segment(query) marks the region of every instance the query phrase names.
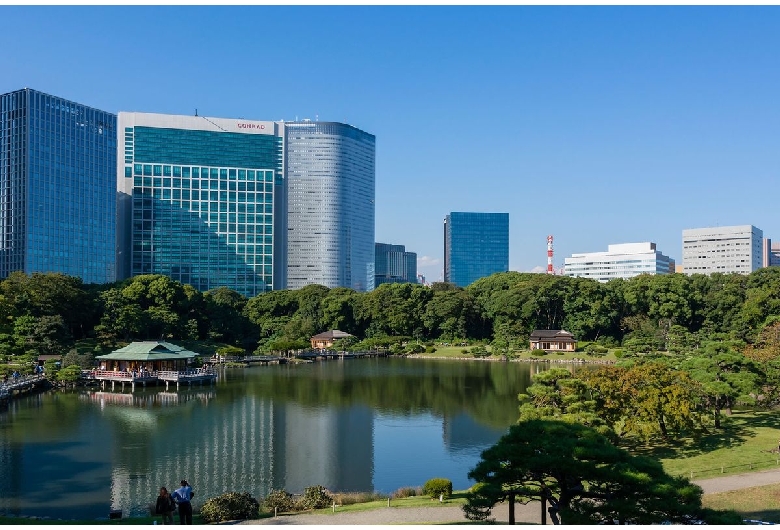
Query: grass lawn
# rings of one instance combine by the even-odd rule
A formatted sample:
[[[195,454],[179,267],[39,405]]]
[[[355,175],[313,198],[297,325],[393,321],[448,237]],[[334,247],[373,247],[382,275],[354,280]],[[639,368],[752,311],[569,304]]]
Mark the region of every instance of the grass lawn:
[[[518,350],[513,353],[513,358],[517,360],[550,361],[570,361],[574,359],[582,359],[595,362],[604,361],[613,362],[617,360],[611,353],[601,356],[593,356],[581,351],[560,353],[548,353],[542,356],[532,355],[530,350]],[[435,345],[436,352],[419,354],[419,357],[433,358],[470,359],[476,358],[470,353],[463,353],[464,349],[471,350],[472,346],[445,346]],[[489,356],[485,359],[500,360],[501,356]],[[491,352],[491,346],[486,346],[487,350]]]
[[[702,503],[704,507],[715,509],[729,509],[740,513],[744,519],[750,519],[776,523],[780,523],[780,484],[771,485],[707,495],[703,496]]]
[[[778,467],[780,460],[777,450],[780,433],[780,411],[735,411],[731,417],[724,417],[723,428],[719,430],[711,429],[709,433],[697,438],[687,438],[632,447],[632,452],[655,457],[661,461],[666,471],[673,475],[683,475],[694,480],[767,469]]]

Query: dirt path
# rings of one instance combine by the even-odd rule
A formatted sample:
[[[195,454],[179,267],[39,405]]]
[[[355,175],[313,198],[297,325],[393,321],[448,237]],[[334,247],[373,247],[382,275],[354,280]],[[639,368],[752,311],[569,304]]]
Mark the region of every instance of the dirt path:
[[[288,515],[265,519],[239,522],[234,524],[281,525],[377,525],[406,524],[457,524],[467,521],[460,505],[453,504],[448,506],[446,501],[443,506],[436,503],[432,507],[394,508],[383,508],[358,512],[339,512],[337,507],[336,513]],[[705,494],[717,493],[773,484],[780,483],[780,470],[770,470],[757,472],[698,480],[693,481],[702,487]],[[539,502],[532,502],[526,505],[516,504],[515,511],[516,523],[540,524],[541,519],[541,508]],[[504,503],[496,506],[492,512],[492,517],[500,524],[508,524],[508,504]]]
[[[373,525],[411,524],[456,524],[468,521],[460,505],[454,504],[447,506],[445,501],[444,506],[398,508],[384,508],[355,512],[339,512],[323,514],[306,514],[288,515],[265,519],[240,522],[236,524],[283,525]],[[540,523],[541,510],[540,503],[534,502],[527,505],[517,504],[515,508],[516,523]],[[496,506],[492,512],[492,517],[500,524],[508,524],[508,504],[504,503]]]

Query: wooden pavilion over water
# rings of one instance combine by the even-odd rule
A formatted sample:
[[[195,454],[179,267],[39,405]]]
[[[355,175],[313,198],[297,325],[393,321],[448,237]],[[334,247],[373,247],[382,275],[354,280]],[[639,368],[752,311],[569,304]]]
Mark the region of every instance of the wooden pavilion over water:
[[[104,386],[106,381],[112,382],[112,389],[116,382],[131,384],[133,391],[137,382],[146,387],[146,383],[164,381],[167,389],[170,382],[175,382],[178,388],[180,382],[213,382],[216,378],[216,373],[209,368],[191,368],[191,362],[198,354],[166,341],[142,341],[132,343],[111,353],[96,357],[99,363],[99,367],[84,374],[86,378],[101,381]]]

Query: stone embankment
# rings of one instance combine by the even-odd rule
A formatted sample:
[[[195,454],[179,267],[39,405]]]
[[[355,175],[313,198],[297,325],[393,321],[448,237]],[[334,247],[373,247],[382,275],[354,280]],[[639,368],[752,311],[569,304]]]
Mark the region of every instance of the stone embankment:
[[[432,355],[418,354],[407,354],[404,358],[415,359],[446,360],[481,361],[494,362],[532,362],[562,364],[597,364],[608,365],[615,364],[615,361],[603,359],[587,359],[577,358],[569,359],[549,357],[515,358],[507,360],[501,357],[495,357],[491,356],[485,357],[475,357],[471,356],[457,357],[450,356],[446,357]]]

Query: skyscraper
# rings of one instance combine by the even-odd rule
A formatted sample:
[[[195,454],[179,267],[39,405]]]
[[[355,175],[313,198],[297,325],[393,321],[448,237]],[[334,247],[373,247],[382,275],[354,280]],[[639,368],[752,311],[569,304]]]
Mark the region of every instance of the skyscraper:
[[[406,252],[404,245],[396,245],[381,243],[375,243],[375,286],[385,283],[417,283],[417,254],[412,252]]]
[[[285,172],[287,184],[287,288],[297,289],[310,284],[320,284],[330,288],[341,286],[361,291],[372,290],[374,285],[375,169],[375,136],[343,123],[302,121],[284,123],[285,151]]]
[[[114,251],[115,239],[116,187],[116,115],[31,89],[26,88],[0,96],[0,278],[6,278],[12,271],[35,272],[57,272],[79,277],[86,283],[106,283],[116,280]]]
[[[116,172],[116,183],[119,194],[117,261],[120,279],[141,274],[162,274],[202,290],[224,286],[250,297],[275,288],[283,288],[284,240],[284,210],[276,211],[284,193],[282,139],[278,123],[232,119],[121,112],[118,119],[121,142],[119,157],[123,159]]]
[[[478,279],[495,273],[509,271],[509,213],[451,212],[444,220],[444,281],[465,287]]]

